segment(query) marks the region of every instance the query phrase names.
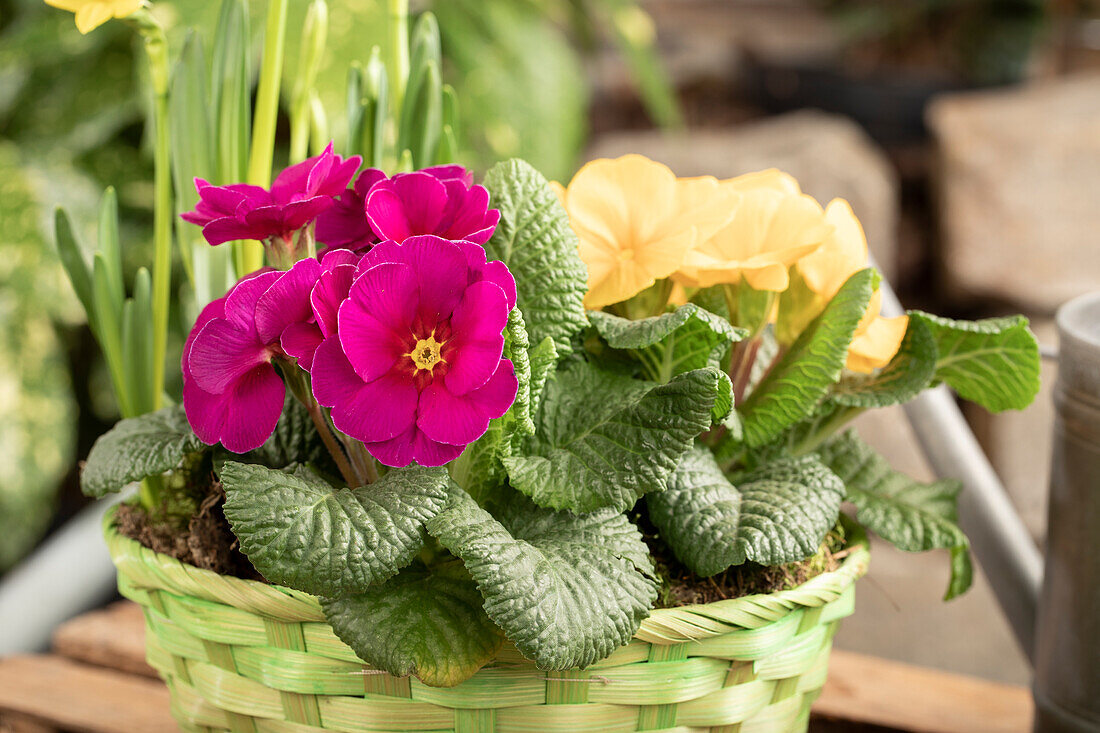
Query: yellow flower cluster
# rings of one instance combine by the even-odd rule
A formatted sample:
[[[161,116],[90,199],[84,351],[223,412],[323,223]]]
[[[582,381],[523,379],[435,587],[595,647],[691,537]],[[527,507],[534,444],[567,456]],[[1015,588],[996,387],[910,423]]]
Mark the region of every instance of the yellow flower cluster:
[[[78,29],[82,34],[86,34],[100,25],[113,18],[123,18],[133,14],[143,6],[143,0],[45,0],[46,4],[75,14],[75,21]]]
[[[796,271],[812,295],[797,316],[807,322],[820,313],[851,274],[867,266],[867,243],[861,227],[847,202],[837,199],[823,209],[815,199],[802,193],[795,178],[773,169],[721,181],[713,177],[677,178],[668,167],[636,154],[613,159],[594,160],[583,167],[566,187],[556,188],[580,241],[580,254],[590,270],[585,306],[596,309],[627,300],[661,280],[670,279],[679,289],[746,284],[756,291],[784,292],[790,285],[792,271]],[[866,374],[888,363],[899,347],[907,326],[907,317],[883,318],[879,315],[881,296],[877,291],[850,346],[847,367]]]

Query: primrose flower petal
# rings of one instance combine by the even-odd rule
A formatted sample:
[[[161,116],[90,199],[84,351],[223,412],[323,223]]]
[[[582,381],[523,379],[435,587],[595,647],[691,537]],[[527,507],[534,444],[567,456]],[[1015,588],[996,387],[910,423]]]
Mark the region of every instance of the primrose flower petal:
[[[275,279],[256,301],[254,318],[256,331],[260,341],[266,343],[278,340],[286,328],[292,324],[307,321],[313,316],[310,299],[311,291],[321,275],[321,265],[316,259],[306,258],[295,263],[290,270]]]
[[[586,308],[599,308],[625,300],[677,271],[695,245],[700,231],[708,234],[729,220],[737,198],[736,192],[721,186],[712,178],[678,180],[666,166],[638,155],[628,155],[613,160],[599,159],[586,164],[574,177],[564,192],[563,202],[579,240],[579,254],[589,268],[589,290],[585,300]]]
[[[258,351],[250,348],[255,344],[227,318],[227,305],[230,297],[226,296],[207,305],[202,311],[184,345],[182,362],[184,408],[190,424],[196,435],[207,444],[221,443],[230,451],[243,453],[258,447],[271,435],[282,411],[285,389],[282,381],[268,361]],[[235,375],[228,380],[217,372],[224,364],[211,357],[218,340],[227,337],[248,367],[231,364],[226,368]],[[247,283],[275,273],[262,273],[239,282],[234,290]],[[201,376],[202,383],[218,389],[207,390],[196,376]],[[246,302],[250,299],[247,294],[236,302]]]
[[[361,160],[358,156],[346,159],[334,154],[331,142],[323,153],[287,168],[277,176],[270,189],[242,184],[214,186],[201,179],[194,180],[200,199],[194,210],[180,215],[184,220],[203,227],[203,235],[212,246],[241,239],[290,241],[294,234],[334,205],[336,195],[341,195],[359,167]]]
[[[801,258],[817,250],[832,231],[824,212],[814,199],[798,192],[793,179],[776,171],[765,171],[722,182],[724,186],[739,193],[739,198],[730,220],[707,238],[702,238],[675,277],[679,283],[693,287],[705,287],[725,283],[736,284],[743,278],[754,290],[784,291],[789,285],[788,268]]]
[[[466,445],[453,445],[432,441],[414,424],[404,433],[390,440],[365,444],[368,452],[383,464],[393,466],[405,466],[415,460],[422,465],[429,466],[443,465],[460,456]]]
[[[491,237],[499,220],[499,210],[488,208],[489,198],[486,188],[472,185],[472,175],[461,166],[438,166],[396,176],[374,183],[366,198],[365,211],[372,230],[381,239],[400,243],[415,235],[436,235],[448,240],[465,240],[483,244]]]
[[[849,204],[841,199],[835,199],[826,207],[825,218],[833,230],[818,250],[797,260],[797,268],[808,288],[816,295],[811,312],[801,315],[807,321],[821,311],[851,275],[868,266],[868,247],[864,232]],[[908,317],[884,318],[880,316],[881,292],[876,290],[857,329],[849,349],[847,367],[853,371],[868,373],[889,363],[899,348],[908,324]]]
[[[374,184],[387,178],[380,169],[371,168],[362,171],[353,185],[338,196],[333,206],[321,214],[317,220],[315,233],[317,240],[332,248],[343,248],[357,251],[366,249],[379,241],[366,218],[365,201],[367,195]]]
[[[281,333],[280,344],[287,355],[296,359],[299,366],[307,371],[311,369],[315,351],[324,339],[336,332],[339,306],[346,298],[355,277],[359,256],[349,250],[336,249],[326,253],[318,266],[315,260],[307,258],[296,263],[281,281],[287,280],[286,287],[272,286],[272,290],[283,295],[277,299],[267,299],[267,293],[257,311],[258,331],[261,309],[270,308],[273,313],[272,324],[265,327],[268,334]]]
[[[478,389],[458,397],[438,382],[432,384],[421,394],[417,422],[418,427],[432,440],[453,445],[462,445],[474,441],[485,432],[492,416],[502,414],[511,406],[518,389],[518,384],[511,361],[498,359],[497,367],[488,382]]]
[[[890,318],[885,318],[877,315],[862,329],[857,331],[849,348],[846,366],[850,370],[862,373],[870,373],[889,364],[899,349],[908,327],[908,316],[904,315]]]
[[[184,405],[190,424],[199,438],[209,444],[220,443],[229,450],[240,453],[258,448],[272,433],[282,411],[286,388],[272,362],[286,357],[282,342],[300,344],[307,340],[300,331],[310,325],[310,287],[321,267],[316,260],[302,260],[289,272],[261,271],[241,279],[225,297],[210,304],[202,311],[184,346],[182,361]]]
[[[387,465],[441,465],[459,455],[464,447],[484,433],[490,420],[507,413],[519,389],[510,360],[501,358],[504,341],[503,332],[510,308],[509,295],[495,281],[515,286],[510,274],[465,251],[477,244],[448,241],[436,236],[413,236],[400,243],[386,241],[365,254],[358,267],[359,273],[338,310],[337,330],[316,349],[311,368],[313,393],[320,404],[330,408],[335,427],[362,442],[373,456]]]

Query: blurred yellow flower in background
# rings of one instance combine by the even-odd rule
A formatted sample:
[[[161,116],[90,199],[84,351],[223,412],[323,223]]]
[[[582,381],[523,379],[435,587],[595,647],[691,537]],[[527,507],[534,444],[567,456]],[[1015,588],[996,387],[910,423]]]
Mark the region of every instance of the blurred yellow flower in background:
[[[740,194],[737,207],[730,221],[708,238],[701,238],[673,279],[689,287],[707,287],[719,284],[737,284],[743,278],[753,289],[777,292],[785,290],[789,283],[788,268],[801,258],[818,249],[832,231],[819,204],[812,197],[802,194],[794,178],[775,170],[766,170],[723,181],[721,187]]]
[[[144,0],[45,0],[46,4],[64,10],[75,13],[75,20],[78,30],[83,34],[87,34],[92,30],[113,18],[123,18],[132,14],[142,7]]]
[[[626,300],[676,271],[681,266],[700,235],[708,236],[728,221],[739,196],[732,188],[721,186],[715,178],[678,179],[668,167],[639,155],[628,155],[615,159],[601,159],[589,162],[577,172],[561,197],[579,241],[579,254],[590,270],[585,306],[593,310]]]
[[[841,199],[834,199],[826,208],[825,217],[834,230],[819,249],[797,261],[797,268],[809,289],[817,296],[817,311],[823,309],[850,276],[868,265],[868,248],[865,235],[849,204]],[[885,318],[880,316],[881,292],[876,290],[858,327],[848,353],[847,368],[857,372],[868,373],[889,363],[899,348],[908,324],[908,316]]]

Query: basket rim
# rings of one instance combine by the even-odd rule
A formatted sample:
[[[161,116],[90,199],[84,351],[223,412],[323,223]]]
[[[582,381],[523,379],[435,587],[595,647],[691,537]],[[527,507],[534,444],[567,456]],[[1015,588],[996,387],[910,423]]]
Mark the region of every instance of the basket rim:
[[[634,635],[635,639],[661,645],[698,641],[739,630],[760,628],[795,611],[819,608],[840,598],[867,572],[870,559],[869,546],[865,533],[853,533],[848,546],[849,552],[838,569],[819,574],[794,588],[707,603],[651,610]],[[129,587],[141,590],[162,590],[178,595],[195,597],[284,621],[326,623],[318,597],[290,588],[221,574],[194,566],[153,550],[119,532],[115,520],[118,506],[109,508],[103,518],[103,532],[109,552],[120,576],[125,576]]]

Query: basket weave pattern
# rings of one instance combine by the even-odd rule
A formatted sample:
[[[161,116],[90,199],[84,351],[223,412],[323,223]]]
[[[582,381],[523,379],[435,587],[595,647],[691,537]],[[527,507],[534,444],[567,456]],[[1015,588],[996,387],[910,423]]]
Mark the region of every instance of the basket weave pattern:
[[[441,690],[370,668],[333,634],[313,596],[293,590],[219,575],[157,553],[116,532],[109,514],[104,534],[118,570],[121,594],[139,603],[145,611],[147,658],[171,689],[172,713],[183,731],[250,733],[346,733],[393,731],[476,733],[536,733],[596,731],[695,731],[775,733],[806,730],[810,705],[824,684],[832,636],[839,620],[853,612],[855,580],[866,571],[869,554],[858,544],[837,571],[817,576],[796,589],[695,606],[653,611],[629,644],[584,671],[541,672],[507,644],[494,662],[457,687]]]

